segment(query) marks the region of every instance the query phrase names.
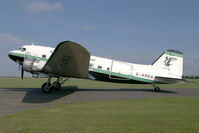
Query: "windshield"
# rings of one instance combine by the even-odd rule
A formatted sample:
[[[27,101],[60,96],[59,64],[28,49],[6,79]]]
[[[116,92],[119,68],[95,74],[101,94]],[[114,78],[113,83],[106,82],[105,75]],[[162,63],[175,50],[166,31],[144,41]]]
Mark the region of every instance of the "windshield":
[[[26,51],[26,48],[21,48],[23,47],[19,48],[19,50],[23,52],[24,51]]]

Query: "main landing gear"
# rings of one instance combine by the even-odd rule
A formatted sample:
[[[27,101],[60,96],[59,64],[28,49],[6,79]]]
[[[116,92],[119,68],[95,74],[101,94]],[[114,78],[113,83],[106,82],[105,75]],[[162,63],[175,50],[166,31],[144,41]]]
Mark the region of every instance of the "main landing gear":
[[[160,90],[160,88],[154,84],[151,85],[154,87],[154,91],[157,92],[161,91]]]
[[[64,77],[57,78],[57,81],[56,81],[51,84],[51,80],[50,82],[51,78],[52,77],[48,78],[48,81],[44,83],[43,84],[41,88],[43,93],[49,93],[53,90],[51,89],[60,90],[61,86],[61,85],[65,84],[63,83],[69,79],[70,78],[62,78]]]

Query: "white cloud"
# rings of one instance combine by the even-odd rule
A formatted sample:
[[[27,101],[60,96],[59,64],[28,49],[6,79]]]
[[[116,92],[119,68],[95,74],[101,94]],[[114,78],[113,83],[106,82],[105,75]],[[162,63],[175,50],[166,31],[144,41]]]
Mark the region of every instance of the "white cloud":
[[[24,43],[24,40],[22,40],[16,37],[13,37],[13,36],[1,33],[0,34],[0,44],[13,44]]]
[[[93,30],[95,28],[93,26],[89,25],[85,25],[81,26],[81,29],[84,30]]]
[[[63,9],[63,8],[62,4],[57,2],[58,3],[51,4],[47,2],[42,2],[36,1],[38,2],[28,2],[24,5],[24,9],[25,7],[29,12],[34,13],[39,13],[45,11],[59,10]]]

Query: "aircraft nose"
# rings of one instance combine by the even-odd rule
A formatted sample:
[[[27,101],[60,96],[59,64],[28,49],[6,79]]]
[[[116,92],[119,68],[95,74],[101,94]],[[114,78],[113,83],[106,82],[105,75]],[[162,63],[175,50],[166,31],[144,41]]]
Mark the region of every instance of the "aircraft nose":
[[[8,52],[8,56],[9,55],[14,52],[13,51],[13,50],[12,50]]]
[[[14,52],[14,50],[10,51],[8,53],[9,58],[13,60]]]
[[[12,50],[8,52],[8,55],[12,55],[20,53],[19,52],[19,50]]]
[[[8,54],[9,58],[13,53],[13,49],[12,51],[9,51]]]
[[[8,52],[8,53],[9,58],[10,56],[15,55],[16,51],[17,50],[12,50]]]
[[[20,53],[19,55],[17,50],[11,50],[13,51],[9,51],[8,54],[9,58],[14,61],[17,62],[23,62],[23,59],[20,55]]]

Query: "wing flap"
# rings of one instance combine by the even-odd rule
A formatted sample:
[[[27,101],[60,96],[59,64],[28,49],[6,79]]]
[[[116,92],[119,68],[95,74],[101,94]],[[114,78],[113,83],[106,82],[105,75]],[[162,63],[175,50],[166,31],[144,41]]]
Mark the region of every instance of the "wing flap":
[[[58,76],[66,77],[83,78],[88,78],[88,70],[90,58],[90,53],[83,47],[81,45],[74,42],[68,41],[64,41],[57,45],[57,46],[51,56],[46,63],[42,71],[46,73]]]

